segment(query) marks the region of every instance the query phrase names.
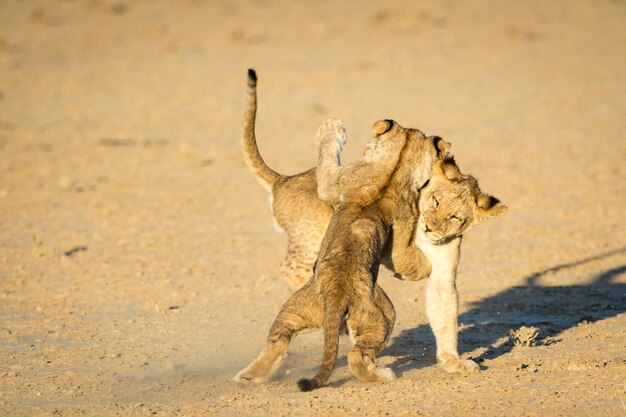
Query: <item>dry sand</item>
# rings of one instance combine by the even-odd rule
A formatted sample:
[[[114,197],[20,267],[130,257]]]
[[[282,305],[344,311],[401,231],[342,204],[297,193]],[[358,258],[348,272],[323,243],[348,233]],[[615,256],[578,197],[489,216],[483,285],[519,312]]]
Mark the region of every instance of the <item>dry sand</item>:
[[[469,1],[461,2],[341,1],[168,2],[95,0],[91,1],[0,1],[0,414],[10,416],[84,415],[245,416],[509,415],[626,416],[626,53],[626,4],[622,1]],[[376,384],[359,383],[350,377],[344,357],[350,343],[342,337],[340,357],[329,386],[311,393],[298,393],[295,380],[314,373],[321,357],[321,334],[298,337],[282,370],[266,385],[239,386],[230,379],[259,352],[273,317],[290,292],[277,271],[285,249],[285,237],[272,230],[267,195],[244,165],[240,142],[247,67],[255,67],[260,75],[258,133],[261,151],[271,166],[283,173],[298,173],[316,163],[312,135],[325,116],[341,116],[350,131],[345,160],[354,160],[364,146],[372,122],[384,117],[450,140],[462,169],[479,177],[482,187],[510,206],[506,216],[467,233],[459,276],[462,356],[480,360],[481,373],[451,376],[434,365],[434,341],[424,314],[424,283],[401,282],[383,270],[380,282],[394,302],[398,315],[394,341],[379,360],[395,369],[398,381]]]

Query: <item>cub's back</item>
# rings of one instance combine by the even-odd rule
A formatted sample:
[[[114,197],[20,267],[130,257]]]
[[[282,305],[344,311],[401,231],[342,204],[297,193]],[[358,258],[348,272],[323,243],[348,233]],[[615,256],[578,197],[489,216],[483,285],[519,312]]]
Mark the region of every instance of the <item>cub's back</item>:
[[[365,280],[370,288],[373,284],[371,275],[376,275],[381,254],[387,239],[389,228],[378,206],[373,204],[364,208],[356,205],[349,204],[338,207],[331,220],[321,245],[318,261],[318,269],[316,277],[323,280]]]
[[[311,236],[319,245],[334,211],[331,205],[319,199],[317,192],[316,168],[314,168],[302,173],[281,179],[274,186],[272,192],[272,208],[275,219],[279,226],[290,235],[293,233],[306,235],[312,231],[316,231],[316,236]]]

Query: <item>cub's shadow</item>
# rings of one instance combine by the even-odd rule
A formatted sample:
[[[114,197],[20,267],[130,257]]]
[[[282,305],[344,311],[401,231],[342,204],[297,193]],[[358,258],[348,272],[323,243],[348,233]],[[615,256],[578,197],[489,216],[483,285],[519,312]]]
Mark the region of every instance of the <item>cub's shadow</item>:
[[[479,351],[473,359],[478,363],[504,355],[512,349],[509,333],[524,326],[533,326],[540,329],[533,345],[555,344],[561,341],[557,336],[564,331],[585,322],[589,323],[615,316],[626,311],[626,284],[612,282],[619,276],[626,273],[626,265],[610,269],[598,274],[589,285],[556,286],[540,286],[539,281],[544,276],[626,252],[626,247],[573,262],[562,264],[531,274],[525,278],[526,285],[512,287],[492,296],[472,304],[470,309],[459,316],[461,328],[459,335],[459,352]],[[403,331],[381,355],[396,357],[395,362],[391,366],[398,376],[407,371],[433,365],[435,361],[435,340],[428,323]]]

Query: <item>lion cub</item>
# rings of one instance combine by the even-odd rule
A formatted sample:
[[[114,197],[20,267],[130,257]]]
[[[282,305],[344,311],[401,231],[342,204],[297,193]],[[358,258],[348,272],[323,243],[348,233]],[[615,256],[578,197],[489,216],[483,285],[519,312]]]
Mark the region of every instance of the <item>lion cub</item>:
[[[276,226],[287,234],[287,253],[281,265],[281,275],[294,291],[300,288],[313,276],[313,267],[318,255],[321,243],[334,211],[333,205],[319,198],[317,173],[321,170],[314,168],[292,176],[280,174],[268,166],[260,155],[255,134],[257,103],[257,76],[255,70],[249,69],[247,84],[247,105],[244,117],[242,143],[247,164],[270,195],[270,203]],[[413,280],[425,279],[430,273],[430,263],[412,241],[417,217],[416,207],[405,207],[403,216],[392,225],[392,231],[389,245],[385,249],[381,263],[402,278]],[[392,147],[402,142],[389,142],[378,139],[367,147],[363,159],[352,169],[364,174],[360,179],[376,185],[356,194],[354,198],[365,199],[388,182],[398,160],[398,150]],[[333,121],[324,123],[316,136],[316,141],[320,143],[322,135],[331,134],[338,140],[338,144],[327,144],[331,148],[319,154],[322,165],[338,165],[338,154],[332,156],[338,146],[339,152],[346,140],[345,130],[341,124]],[[446,144],[435,137],[426,137],[414,128],[411,134],[424,140],[424,146],[420,146],[422,161],[420,174],[425,182],[429,177],[432,164]],[[329,175],[321,174],[321,182],[325,184],[321,191],[329,201],[338,203],[340,199],[338,188],[328,183]],[[372,177],[364,167],[369,167],[376,175]]]
[[[254,362],[237,374],[235,380],[260,381],[268,377],[280,364],[287,351],[291,336],[300,331],[324,327],[324,354],[319,372],[311,379],[302,379],[298,383],[301,390],[308,391],[321,386],[328,381],[336,361],[340,326],[344,317],[354,344],[348,355],[348,362],[351,372],[362,381],[378,381],[395,379],[392,370],[375,366],[375,357],[389,340],[395,320],[395,313],[392,305],[385,293],[376,283],[381,254],[387,243],[391,227],[397,214],[404,211],[399,207],[414,205],[419,187],[426,179],[421,178],[424,159],[423,146],[436,146],[416,130],[403,128],[394,121],[386,120],[375,123],[373,130],[374,136],[382,143],[400,142],[405,145],[396,147],[400,152],[397,165],[388,182],[375,201],[367,205],[349,202],[339,204],[334,213],[322,242],[313,278],[291,296],[283,306],[269,332],[267,345]],[[321,146],[320,153],[325,153],[325,149]]]

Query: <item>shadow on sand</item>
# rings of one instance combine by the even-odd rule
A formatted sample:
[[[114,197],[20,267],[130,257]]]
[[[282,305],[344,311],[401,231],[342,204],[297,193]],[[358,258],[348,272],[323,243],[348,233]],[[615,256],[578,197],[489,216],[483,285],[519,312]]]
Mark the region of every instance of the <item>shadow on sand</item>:
[[[510,332],[525,326],[533,326],[539,329],[534,345],[543,345],[559,343],[558,335],[564,331],[585,322],[592,322],[616,316],[626,311],[626,284],[612,282],[616,277],[626,273],[626,265],[610,269],[598,274],[589,285],[556,286],[538,286],[539,279],[547,275],[626,252],[626,247],[608,252],[574,262],[562,264],[530,275],[525,278],[526,285],[512,287],[492,296],[472,304],[470,309],[459,316],[461,327],[459,338],[459,353],[484,350],[472,358],[480,364],[486,359],[494,359],[511,351]],[[403,330],[381,354],[397,358],[391,366],[398,377],[407,371],[433,365],[435,361],[435,341],[428,323],[415,328]]]

